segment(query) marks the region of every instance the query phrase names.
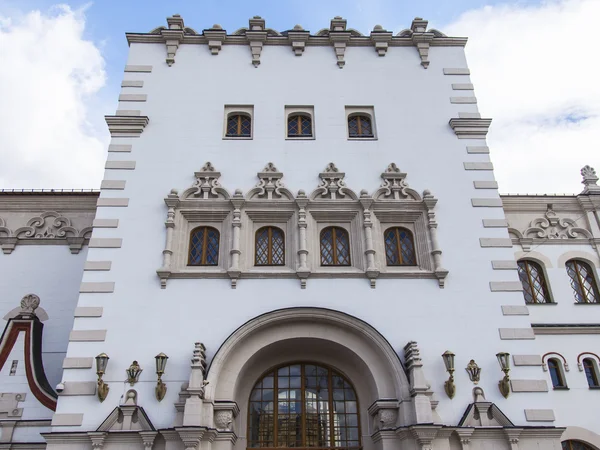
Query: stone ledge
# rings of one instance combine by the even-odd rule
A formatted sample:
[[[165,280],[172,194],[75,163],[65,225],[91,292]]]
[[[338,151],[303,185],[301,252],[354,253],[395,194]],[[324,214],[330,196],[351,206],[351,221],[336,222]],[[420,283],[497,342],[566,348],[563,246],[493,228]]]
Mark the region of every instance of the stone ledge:
[[[499,334],[501,340],[531,340],[536,339],[532,328],[498,328]]]
[[[84,264],[84,271],[110,271],[112,263],[111,261],[86,261]]]
[[[513,379],[510,381],[511,387],[512,392],[549,392],[548,386],[546,380],[519,380]]]
[[[94,219],[92,223],[93,228],[117,228],[119,223],[119,219]]]
[[[128,207],[129,203],[129,198],[120,198],[100,197],[102,198],[98,198],[97,205],[97,207]]]
[[[69,337],[69,342],[101,342],[105,341],[107,330],[71,330]]]
[[[114,293],[115,284],[114,282],[82,282],[80,286],[79,293]]]
[[[467,68],[443,68],[443,74],[446,75],[470,75],[470,70]]]
[[[81,318],[102,317],[103,313],[103,307],[76,307],[74,313],[74,317]]]
[[[453,83],[452,85],[452,89],[455,90],[474,90],[474,85],[471,83]]]
[[[481,248],[508,248],[512,247],[512,240],[508,238],[479,238]]]
[[[518,268],[517,262],[513,260],[496,260],[491,262],[492,264],[492,268],[495,270],[517,270]]]
[[[140,80],[123,80],[121,84],[121,87],[130,87],[139,88],[143,87],[144,83],[144,81]]]
[[[505,315],[529,315],[529,311],[527,306],[523,305],[502,305],[501,308],[504,316]]]
[[[471,201],[473,207],[493,207],[500,208],[503,206],[502,201],[500,198],[472,198]]]
[[[139,137],[149,122],[148,116],[130,116],[106,115],[105,119],[112,137]]]
[[[453,104],[475,104],[478,102],[477,101],[476,97],[469,97],[463,96],[465,97],[450,97],[450,103]]]
[[[482,219],[482,223],[484,228],[508,228],[508,223],[506,219]]]
[[[490,162],[464,162],[463,165],[465,170],[481,170],[490,171],[494,169],[493,164]]]
[[[59,414],[55,413],[52,418],[51,425],[52,427],[69,426],[81,426],[83,421],[83,414]]]
[[[542,366],[543,362],[542,361],[542,357],[539,355],[513,355],[513,361],[515,366]]]
[[[495,181],[473,181],[474,187],[476,189],[498,189],[498,183]]]
[[[520,281],[492,281],[489,283],[491,292],[523,292],[523,287]]]
[[[489,147],[487,146],[467,146],[467,153],[472,154],[489,154],[490,152]]]
[[[62,368],[65,369],[88,369],[92,368],[94,358],[90,357],[64,357]]]
[[[118,98],[119,103],[120,102],[146,102],[147,100],[147,95],[145,94],[120,94]]]
[[[555,415],[553,409],[525,409],[524,411],[527,422],[555,422]]]
[[[96,395],[96,387],[97,383],[93,381],[88,382],[82,381],[65,381],[64,384],[64,390],[58,396],[77,396]]]
[[[126,185],[126,181],[124,180],[102,180],[101,185],[101,189],[110,190],[124,190]]]
[[[151,65],[126,65],[124,69],[124,72],[152,73],[153,66]]]
[[[110,144],[108,148],[108,152],[131,152],[132,150],[132,145],[124,145]]]
[[[122,244],[122,238],[91,238],[89,244],[89,248],[121,248]]]
[[[126,170],[134,170],[136,166],[136,162],[134,161],[107,161],[105,165],[105,169]]]
[[[492,121],[492,119],[482,119],[484,118],[477,119],[453,118],[448,123],[459,139],[485,139]]]

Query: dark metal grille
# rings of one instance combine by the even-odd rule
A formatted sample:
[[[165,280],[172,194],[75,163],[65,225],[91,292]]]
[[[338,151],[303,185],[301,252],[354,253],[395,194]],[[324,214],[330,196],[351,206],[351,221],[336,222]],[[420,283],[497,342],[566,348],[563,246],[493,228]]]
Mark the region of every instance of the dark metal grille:
[[[523,287],[523,292],[526,303],[551,303],[550,298],[543,270],[539,264],[535,262],[527,260],[518,261],[518,274]]]
[[[369,117],[365,115],[355,115],[349,117],[348,120],[349,137],[354,138],[368,138],[373,137],[373,133],[372,128],[371,121]]]
[[[571,260],[566,263],[567,272],[570,278],[571,284],[574,291],[575,300],[579,303],[598,303],[600,298],[597,285],[592,270],[588,264],[579,260]]]
[[[285,265],[285,248],[284,235],[283,231],[275,227],[264,227],[259,229],[256,233],[255,264],[258,265]]]
[[[554,388],[562,388],[567,386],[564,382],[560,367],[560,363],[556,359],[552,358],[547,360],[548,369],[550,373],[552,383]]]
[[[294,364],[280,367],[268,373],[256,383],[250,395],[249,414],[248,447],[253,448],[271,447],[286,448],[355,449],[361,448],[358,402],[354,388],[343,375],[328,367],[311,364]]]
[[[332,265],[339,266],[346,266],[350,265],[350,250],[349,237],[347,231],[342,228],[336,227],[327,227],[321,233],[321,264],[324,266]]]
[[[590,446],[584,443],[579,441],[569,440],[570,441],[566,441],[562,442],[562,449],[565,450],[592,450],[594,449]]]
[[[583,359],[583,366],[586,377],[589,387],[600,387],[599,379],[596,368],[593,361],[589,358]]]
[[[238,114],[240,115],[231,115],[228,117],[226,137],[251,137],[251,118],[246,115]]]
[[[218,265],[219,243],[219,231],[211,227],[202,226],[195,229],[191,232],[190,239],[188,265]]]
[[[312,122],[310,117],[303,115],[295,115],[288,118],[288,137],[312,137]]]
[[[386,255],[387,265],[392,266],[412,266],[416,265],[416,261],[414,247],[414,242],[412,234],[409,230],[401,227],[394,227],[385,231],[384,235]]]

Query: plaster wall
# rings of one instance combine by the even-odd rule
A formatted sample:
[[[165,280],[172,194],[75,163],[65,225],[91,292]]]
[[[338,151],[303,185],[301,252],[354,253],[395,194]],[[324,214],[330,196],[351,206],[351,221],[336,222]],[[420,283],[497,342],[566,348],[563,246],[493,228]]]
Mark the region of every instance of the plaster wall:
[[[540,354],[536,340],[500,340],[498,328],[530,328],[529,316],[502,316],[501,305],[523,305],[521,292],[490,292],[489,281],[518,281],[516,271],[492,271],[491,260],[513,260],[514,248],[481,248],[479,238],[509,238],[505,228],[483,228],[481,219],[504,219],[502,208],[472,208],[471,198],[499,198],[495,189],[474,189],[473,180],[493,181],[492,171],[464,171],[463,162],[489,162],[486,154],[467,154],[466,145],[485,146],[485,140],[459,140],[447,123],[460,112],[477,112],[474,104],[451,104],[452,83],[469,83],[469,76],[445,76],[442,69],[467,67],[462,47],[431,47],[429,69],[423,70],[415,47],[392,47],[383,59],[371,48],[351,47],[346,50],[346,66],[339,70],[331,47],[308,47],[302,57],[296,57],[288,46],[265,46],[258,69],[253,67],[248,46],[226,46],[214,57],[205,46],[180,45],[173,67],[165,65],[165,45],[131,44],[128,65],[152,65],[152,73],[125,73],[125,80],[144,80],[143,88],[123,88],[123,93],[147,93],[146,103],[119,102],[119,110],[139,109],[151,119],[140,138],[112,138],[113,145],[132,145],[132,153],[109,153],[109,161],[136,161],[135,170],[106,170],[105,179],[126,180],[125,190],[102,190],[101,198],[129,197],[127,208],[98,208],[97,219],[119,219],[118,228],[94,229],[93,238],[123,238],[122,248],[90,248],[87,260],[113,262],[110,272],[84,272],[84,282],[115,282],[113,294],[79,294],[78,306],[102,306],[102,318],[75,318],[74,330],[107,330],[105,342],[70,342],[68,357],[92,357],[103,351],[111,357],[104,379],[111,387],[107,400],[100,404],[94,396],[60,397],[57,413],[84,413],[82,427],[55,427],[54,431],[94,430],[118,403],[129,387],[124,382],[126,369],[134,358],[145,369],[136,388],[139,400],[157,429],[172,426],[175,414],[173,403],[189,374],[189,361],[194,341],[206,344],[209,360],[229,334],[252,317],[280,308],[312,306],[338,310],[358,317],[375,327],[399,353],[408,340],[418,340],[425,370],[439,404],[437,411],[446,425],[456,425],[472,398],[472,385],[463,369],[473,357],[483,369],[481,385],[488,396],[517,425],[550,425],[525,421],[524,409],[550,409],[559,407],[548,394],[518,393],[504,400],[496,385],[502,375],[494,354],[502,350],[514,354]],[[193,173],[209,161],[222,173],[221,184],[231,192],[240,187],[245,193],[257,183],[256,173],[271,161],[284,173],[284,182],[291,191],[311,191],[318,185],[318,175],[330,161],[346,174],[346,185],[357,192],[364,188],[372,192],[380,186],[380,174],[393,161],[407,174],[410,187],[420,192],[428,188],[439,200],[436,210],[443,265],[450,273],[442,290],[433,279],[378,280],[377,289],[371,289],[367,279],[309,279],[307,290],[301,290],[297,279],[241,279],[235,291],[226,279],[170,280],[167,289],[161,290],[156,271],[161,265],[164,245],[166,208],[163,199],[173,187],[182,191],[193,183]],[[222,140],[224,105],[254,105],[254,139],[241,141]],[[314,105],[316,140],[285,141],[285,105]],[[346,140],[345,105],[373,106],[378,140],[360,142]],[[161,351],[170,356],[165,377],[169,392],[160,404],[154,397],[154,356]],[[456,398],[449,400],[442,386],[447,377],[440,355],[447,349],[456,353]],[[94,371],[77,369],[64,371],[65,381],[94,381]],[[540,379],[538,367],[513,368],[514,378]],[[592,409],[573,409],[572,422],[582,422]],[[293,354],[281,355],[281,363],[295,359]],[[359,399],[366,407],[373,399]]]

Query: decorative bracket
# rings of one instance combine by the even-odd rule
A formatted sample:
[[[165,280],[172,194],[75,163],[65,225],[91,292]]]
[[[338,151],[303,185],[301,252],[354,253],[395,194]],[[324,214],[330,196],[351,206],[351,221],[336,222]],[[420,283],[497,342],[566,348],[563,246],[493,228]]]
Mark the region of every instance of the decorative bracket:
[[[340,172],[333,162],[330,162],[326,167],[324,171],[319,174],[321,181],[319,186],[311,196],[313,198],[320,194],[321,197],[326,197],[332,200],[336,200],[338,196],[343,197],[349,196],[352,197],[351,191],[346,186],[344,180],[345,174],[344,172]]]
[[[347,21],[339,16],[335,16],[330,23],[330,27],[329,38],[334,47],[338,66],[340,69],[344,67],[345,63],[344,57],[345,55],[346,46],[351,37],[351,32],[346,30]]]
[[[128,116],[106,115],[105,120],[108,126],[111,137],[138,137],[141,135],[149,121],[148,116]]]
[[[301,25],[296,25],[292,30],[288,32],[288,39],[296,56],[302,56],[305,49],[306,43],[309,40],[310,32],[303,29]]]
[[[425,70],[427,69],[429,64],[428,55],[430,44],[434,38],[434,34],[430,32],[427,32],[428,21],[417,17],[412,22],[411,26],[412,36],[412,40],[418,51],[421,59],[421,64]]]
[[[183,19],[180,15],[176,14],[171,17],[167,17],[168,29],[161,29],[160,32],[165,41],[167,52],[166,62],[170,68],[175,62],[175,56],[180,43],[184,37],[184,23]]]
[[[257,68],[260,63],[260,59],[263,45],[267,38],[267,31],[265,31],[265,20],[259,16],[255,16],[249,20],[249,28],[246,32],[246,37],[250,45],[252,57],[252,64]]]
[[[492,121],[492,119],[481,119],[483,118],[476,119],[456,118],[452,118],[449,122],[450,127],[452,128],[459,139],[485,139]]]
[[[212,28],[203,30],[203,35],[207,38],[208,42],[208,46],[210,50],[212,55],[218,55],[226,38],[226,31],[222,29],[221,25],[215,23]]]
[[[376,25],[370,35],[371,40],[374,45],[374,47],[379,56],[385,56],[387,52],[389,44],[392,40],[393,33],[384,29],[381,25]]]

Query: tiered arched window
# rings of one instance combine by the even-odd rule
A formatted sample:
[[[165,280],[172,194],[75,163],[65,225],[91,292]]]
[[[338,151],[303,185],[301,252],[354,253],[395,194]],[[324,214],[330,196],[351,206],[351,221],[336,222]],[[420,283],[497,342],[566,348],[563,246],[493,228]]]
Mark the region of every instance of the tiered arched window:
[[[350,242],[348,232],[344,229],[340,227],[328,227],[323,229],[320,236],[321,256],[321,265],[326,266],[348,266],[351,264],[350,255]]]
[[[255,264],[261,266],[268,266],[285,265],[285,249],[284,234],[282,230],[278,228],[270,226],[260,228],[256,233],[255,250]]]
[[[597,367],[593,359],[589,358],[585,358],[582,362],[583,367],[589,387],[594,388],[600,388],[600,379],[598,375]]]
[[[556,358],[549,358],[547,361],[547,365],[548,369],[554,389],[563,389],[567,388],[566,382],[565,380],[561,362]]]
[[[191,233],[190,237],[188,261],[188,265],[200,266],[213,265],[218,265],[219,245],[219,241],[220,235],[219,231],[214,228],[205,226],[195,228]]]
[[[277,368],[264,375],[255,385],[250,395],[248,418],[248,448],[290,448],[349,449],[357,449],[361,448],[358,401],[354,388],[344,376],[333,369],[320,364],[298,363]]]
[[[400,227],[394,227],[386,230],[384,234],[385,247],[387,266],[412,266],[416,265],[416,259],[413,235],[410,230]]]
[[[228,117],[227,122],[226,137],[251,137],[252,127],[251,118],[248,114],[235,113],[231,113]]]
[[[374,136],[372,123],[370,115],[365,114],[353,114],[348,117],[348,130],[350,138],[373,138]]]
[[[308,138],[313,136],[313,131],[312,120],[310,116],[306,114],[291,114],[288,118],[288,125],[287,132],[288,138]]]
[[[518,274],[523,287],[523,293],[526,303],[550,303],[551,301],[547,284],[542,267],[536,262],[529,260],[518,261]]]
[[[566,266],[567,272],[570,278],[572,288],[573,288],[576,302],[581,303],[600,303],[600,296],[595,278],[591,267],[588,263],[581,260],[574,259],[567,261]]]
[[[565,450],[594,450],[592,447],[580,441],[570,440],[562,442],[562,449]]]

